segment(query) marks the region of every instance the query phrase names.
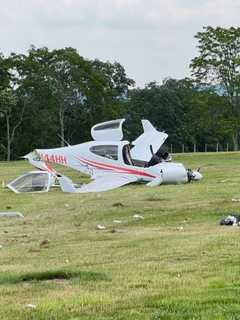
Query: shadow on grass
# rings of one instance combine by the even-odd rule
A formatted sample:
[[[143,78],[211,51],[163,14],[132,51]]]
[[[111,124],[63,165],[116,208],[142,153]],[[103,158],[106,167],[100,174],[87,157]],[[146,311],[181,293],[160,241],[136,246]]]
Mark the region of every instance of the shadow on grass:
[[[169,201],[169,199],[165,198],[157,197],[153,196],[149,196],[151,197],[148,197],[142,200],[145,201],[154,202]]]
[[[23,282],[37,281],[56,280],[64,280],[77,279],[84,282],[93,281],[109,281],[110,279],[108,278],[106,274],[102,273],[82,271],[77,271],[57,270],[49,270],[51,271],[35,272],[20,274],[8,274],[10,273],[2,274],[0,276],[0,285],[7,284],[15,284]]]

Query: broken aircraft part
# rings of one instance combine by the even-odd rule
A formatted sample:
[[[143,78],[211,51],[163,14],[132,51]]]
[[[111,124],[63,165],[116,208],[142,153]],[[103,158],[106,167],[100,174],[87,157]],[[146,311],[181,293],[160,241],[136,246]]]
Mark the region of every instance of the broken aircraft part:
[[[11,190],[18,193],[23,192],[48,192],[55,179],[60,183],[61,189],[65,192],[83,193],[90,192],[100,192],[110,190],[134,182],[146,182],[148,186],[157,186],[163,184],[176,184],[189,182],[193,180],[199,180],[203,177],[198,171],[188,170],[180,163],[170,162],[171,158],[168,153],[161,148],[168,136],[166,133],[157,131],[148,120],[142,120],[143,132],[133,143],[134,147],[131,150],[129,141],[120,141],[123,137],[122,125],[125,119],[120,119],[97,124],[92,128],[91,133],[94,141],[84,143],[76,145],[50,149],[37,149],[29,153],[25,157],[33,166],[41,170],[28,173],[16,179],[7,185]],[[62,165],[89,175],[93,180],[88,184],[76,185],[68,178],[56,172],[50,165],[50,163]]]

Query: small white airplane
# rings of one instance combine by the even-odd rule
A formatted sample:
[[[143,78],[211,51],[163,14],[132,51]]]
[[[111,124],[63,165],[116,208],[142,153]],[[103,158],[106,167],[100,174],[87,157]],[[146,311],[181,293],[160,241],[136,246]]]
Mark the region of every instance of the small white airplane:
[[[122,141],[123,135],[122,125],[125,119],[119,119],[98,124],[92,127],[91,134],[94,140],[92,141],[72,146],[50,149],[37,149],[25,156],[34,167],[40,170],[27,173],[19,177],[6,186],[16,193],[25,192],[44,192],[49,191],[50,187],[54,185],[56,181],[60,184],[61,188],[64,192],[82,193],[107,191],[134,182],[143,181],[147,182],[147,186],[157,186],[163,184],[179,184],[202,179],[201,172],[187,169],[182,165],[184,164],[171,162],[171,158],[168,153],[163,151],[161,147],[168,136],[166,133],[157,131],[148,120],[142,120],[143,132],[136,140],[132,142],[133,147],[131,149],[128,141]],[[48,163],[58,164],[69,167],[76,170],[91,176],[92,180],[89,184],[78,185],[74,184],[69,178],[58,173]]]

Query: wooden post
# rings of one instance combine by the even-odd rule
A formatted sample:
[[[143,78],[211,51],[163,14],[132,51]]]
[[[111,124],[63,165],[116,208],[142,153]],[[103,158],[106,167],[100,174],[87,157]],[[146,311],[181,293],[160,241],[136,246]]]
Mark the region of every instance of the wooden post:
[[[207,152],[207,144],[205,144],[205,152]]]
[[[229,144],[227,143],[226,151],[228,152],[229,150]]]
[[[182,153],[184,153],[185,149],[184,148],[184,144],[182,144]]]
[[[196,152],[196,144],[194,142],[194,152]]]
[[[216,152],[220,151],[219,150],[219,143],[217,143],[216,146]]]
[[[173,153],[173,145],[171,143],[170,148],[170,153]]]

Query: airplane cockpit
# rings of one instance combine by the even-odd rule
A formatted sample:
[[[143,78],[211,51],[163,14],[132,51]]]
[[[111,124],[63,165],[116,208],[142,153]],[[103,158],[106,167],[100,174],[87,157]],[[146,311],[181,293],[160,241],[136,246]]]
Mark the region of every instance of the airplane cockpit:
[[[137,159],[133,159],[131,153],[131,147],[129,141],[120,141],[114,145],[113,143],[109,144],[106,142],[100,142],[96,145],[92,145],[89,149],[90,152],[98,156],[106,158],[112,160],[116,160],[125,164],[128,165],[140,167],[150,167],[162,162],[171,161],[171,158],[168,153],[163,148],[159,148],[155,154],[151,144],[150,147],[151,156],[149,161],[146,161]]]
[[[132,165],[133,167],[134,163],[133,160],[132,160],[130,152],[130,146],[131,145],[127,144],[123,146],[122,151],[122,155],[124,163],[128,165]]]
[[[167,152],[161,148],[162,145],[168,136],[166,133],[157,131],[148,120],[142,120],[143,128],[143,134],[130,144],[128,141],[122,141],[123,137],[123,129],[122,127],[125,119],[116,119],[118,120],[109,121],[98,124],[92,127],[91,134],[94,140],[99,142],[99,145],[90,147],[90,151],[100,156],[115,160],[122,161],[124,164],[141,167],[149,167],[164,161],[169,161],[172,159]],[[113,142],[116,141],[116,145],[110,144],[100,145],[105,141],[109,141]]]
[[[99,144],[91,146],[89,149],[90,152],[98,156],[107,158],[113,160],[117,160],[127,165],[134,165],[133,162],[130,151],[130,146],[129,142],[125,141],[119,141],[119,142],[114,145],[115,144],[107,144],[107,142],[99,142]]]

